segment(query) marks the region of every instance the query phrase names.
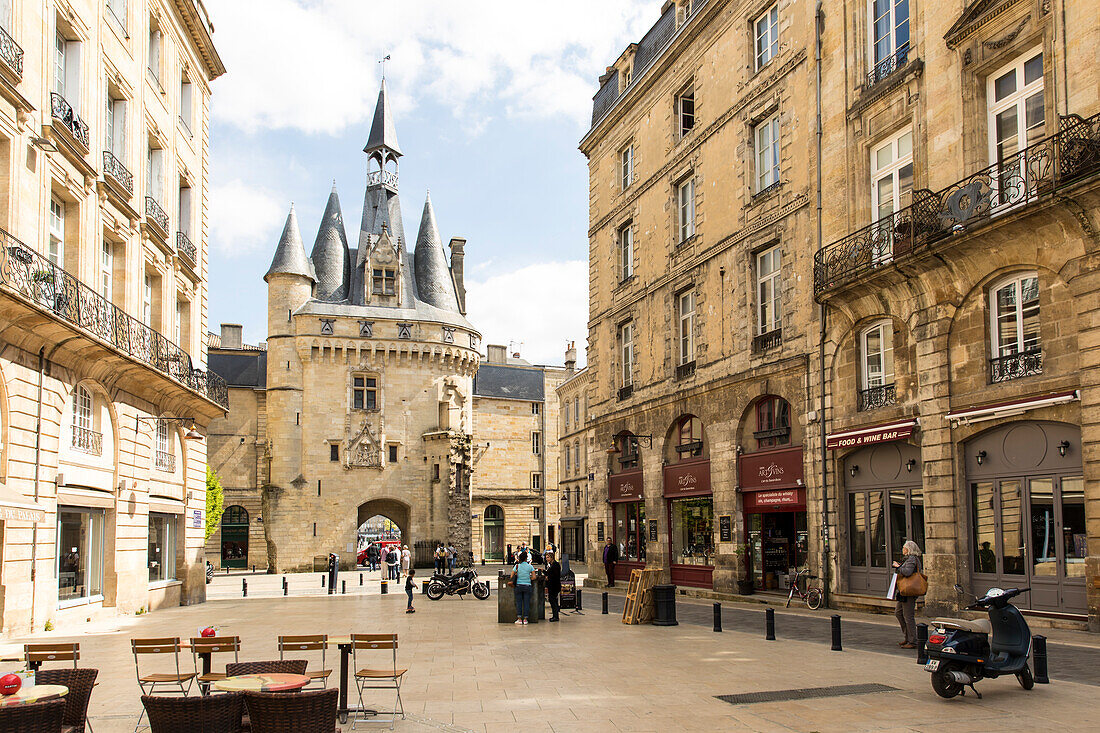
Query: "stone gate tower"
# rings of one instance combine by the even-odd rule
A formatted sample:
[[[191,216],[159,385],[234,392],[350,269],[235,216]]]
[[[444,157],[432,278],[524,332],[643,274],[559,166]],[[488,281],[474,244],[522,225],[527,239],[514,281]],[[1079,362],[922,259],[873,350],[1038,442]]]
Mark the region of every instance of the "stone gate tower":
[[[465,318],[464,238],[451,238],[447,260],[429,196],[425,202],[412,257],[408,252],[398,191],[400,150],[383,80],[366,148],[368,172],[362,217],[355,248],[349,248],[337,191],[333,186],[310,256],[306,254],[295,210],[291,209],[265,280],[268,285],[268,336],[266,424],[269,481],[262,489],[262,511],[270,567],[277,572],[308,568],[317,554],[354,552],[357,526],[373,515],[382,513],[399,525],[411,549],[416,541],[447,540],[463,551],[470,548],[470,472],[474,459],[472,438],[472,378],[477,369],[480,335]]]

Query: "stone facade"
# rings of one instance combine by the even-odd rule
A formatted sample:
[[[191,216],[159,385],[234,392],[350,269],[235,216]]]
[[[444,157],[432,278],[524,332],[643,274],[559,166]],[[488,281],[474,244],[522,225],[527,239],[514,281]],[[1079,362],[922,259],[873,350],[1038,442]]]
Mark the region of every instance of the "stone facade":
[[[554,508],[548,515],[559,524],[559,547],[562,553],[568,553],[571,560],[585,562],[588,555],[588,518],[591,487],[596,480],[596,466],[603,467],[604,453],[594,440],[594,435],[588,424],[588,403],[593,371],[587,369],[575,370],[576,350],[571,343],[566,353],[566,379],[558,386],[559,418],[557,429],[560,478],[557,486],[548,489],[548,504]]]
[[[206,372],[204,334],[207,307],[208,147],[210,82],[224,72],[202,4],[188,0],[129,3],[121,19],[102,2],[10,3],[4,16],[0,49],[0,324],[0,620],[4,633],[40,631],[45,624],[71,629],[88,619],[201,602],[205,599],[203,559],[206,449],[201,432],[229,406],[223,381]]]

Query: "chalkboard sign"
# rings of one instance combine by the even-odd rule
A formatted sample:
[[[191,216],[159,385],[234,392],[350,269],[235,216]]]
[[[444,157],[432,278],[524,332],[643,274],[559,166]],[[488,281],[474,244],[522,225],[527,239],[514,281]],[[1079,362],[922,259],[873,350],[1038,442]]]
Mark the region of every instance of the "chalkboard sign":
[[[658,530],[658,524],[657,520],[649,520],[649,540],[653,542],[657,542]]]
[[[597,522],[597,541],[602,543],[605,539],[605,531],[604,522],[600,521],[601,522]]]
[[[731,516],[727,515],[719,516],[719,520],[720,542],[732,542],[732,531]]]

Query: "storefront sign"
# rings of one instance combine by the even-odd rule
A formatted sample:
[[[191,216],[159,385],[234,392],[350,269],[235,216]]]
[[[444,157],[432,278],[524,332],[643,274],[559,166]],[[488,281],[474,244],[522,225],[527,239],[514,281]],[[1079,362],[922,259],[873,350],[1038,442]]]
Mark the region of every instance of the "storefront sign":
[[[701,460],[669,465],[664,468],[664,489],[663,493],[665,497],[692,496],[703,496],[711,494],[710,471],[710,460]]]
[[[793,488],[803,487],[803,451],[801,446],[778,450],[747,453],[739,456],[739,486],[742,491],[756,491],[768,489]]]
[[[788,511],[801,509],[805,509],[805,489],[784,489],[780,490],[774,490],[747,492],[743,493],[743,513],[767,511],[777,509]]]
[[[719,542],[732,542],[732,527],[731,516],[727,515],[719,516]]]
[[[612,475],[609,480],[609,498],[610,502],[641,501],[643,497],[643,478],[641,469]]]
[[[909,438],[917,424],[916,419],[907,421],[830,434],[826,439],[826,445],[828,449],[833,450],[859,447],[872,444],[902,440]]]
[[[203,527],[203,523],[202,510],[197,509],[193,511],[193,528],[198,529]]]
[[[657,542],[658,532],[658,524],[657,520],[649,520],[649,541],[653,542]]]
[[[605,527],[604,522],[600,521],[601,522],[597,522],[597,541],[602,543],[605,539]]]

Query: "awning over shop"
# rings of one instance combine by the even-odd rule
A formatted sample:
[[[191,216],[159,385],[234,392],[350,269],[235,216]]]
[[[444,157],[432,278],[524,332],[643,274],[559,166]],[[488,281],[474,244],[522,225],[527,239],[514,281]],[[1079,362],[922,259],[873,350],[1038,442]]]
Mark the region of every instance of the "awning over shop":
[[[829,434],[826,438],[826,447],[830,450],[844,449],[884,442],[903,440],[910,437],[919,423],[918,418],[912,418],[907,420],[894,422]]]
[[[0,519],[7,521],[11,520],[35,522],[43,521],[46,515],[45,511],[31,499],[8,487],[0,486]]]
[[[1003,402],[951,412],[945,416],[953,429],[961,424],[967,425],[999,418],[1019,415],[1031,410],[1068,403],[1081,399],[1078,390],[1072,390],[1025,399]]]

